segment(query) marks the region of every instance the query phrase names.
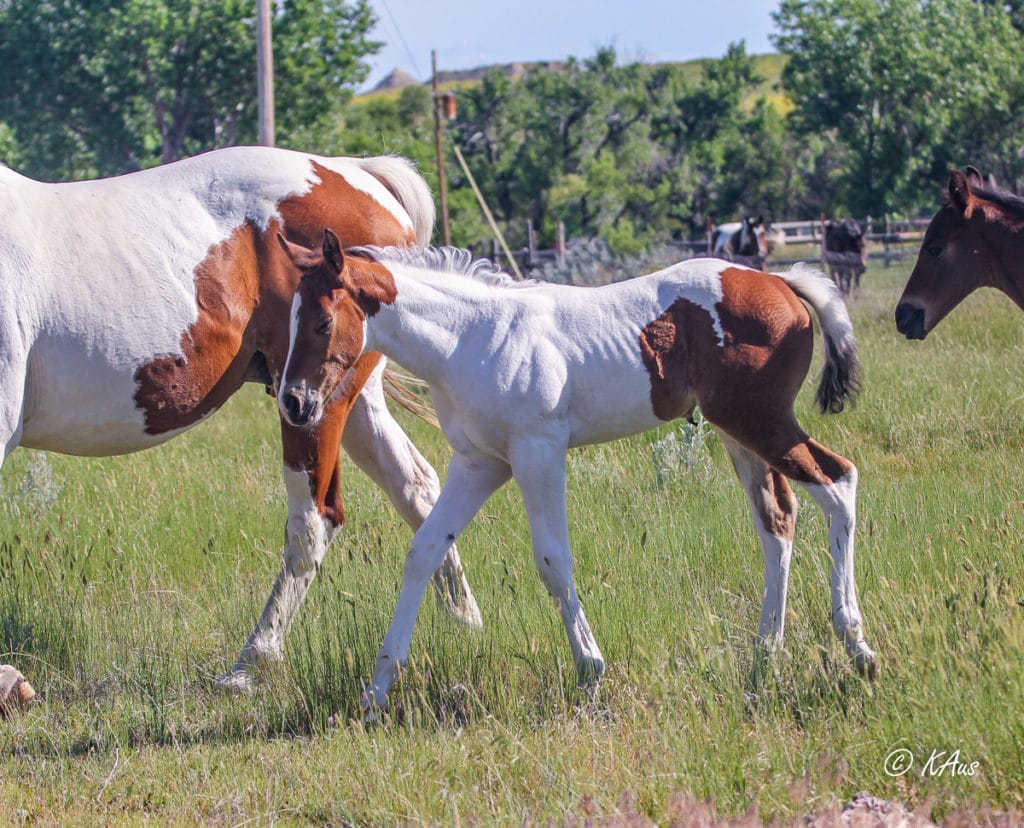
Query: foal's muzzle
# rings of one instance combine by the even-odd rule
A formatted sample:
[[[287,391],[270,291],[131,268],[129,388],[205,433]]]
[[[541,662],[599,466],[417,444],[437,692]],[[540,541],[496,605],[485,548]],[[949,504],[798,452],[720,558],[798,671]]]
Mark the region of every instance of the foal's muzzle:
[[[915,340],[923,340],[927,334],[924,309],[908,302],[899,302],[895,312],[895,319],[897,330],[908,339]]]
[[[279,398],[279,405],[286,420],[293,426],[302,427],[315,424],[319,420],[322,410],[322,406],[319,392],[300,386],[294,386],[282,392]]]

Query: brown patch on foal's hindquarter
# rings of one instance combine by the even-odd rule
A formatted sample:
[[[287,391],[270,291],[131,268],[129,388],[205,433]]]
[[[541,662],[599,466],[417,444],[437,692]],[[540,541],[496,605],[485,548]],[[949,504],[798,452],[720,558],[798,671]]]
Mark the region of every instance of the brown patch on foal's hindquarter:
[[[655,416],[665,421],[691,416],[696,404],[691,369],[695,347],[693,343],[694,338],[716,337],[711,317],[705,309],[685,298],[679,298],[659,317],[641,329],[639,340],[642,360],[649,374],[651,383],[651,402]]]
[[[710,311],[684,298],[677,299],[662,315],[643,328],[640,335],[641,356],[650,376],[652,405],[655,415],[664,421],[687,415],[698,405],[707,420],[787,476],[807,482],[828,484],[848,474],[852,464],[810,439],[796,421],[792,406],[809,370],[813,351],[813,330],[809,312],[794,292],[777,276],[741,268],[725,267],[721,272],[722,299],[715,308],[724,337],[719,341]],[[765,501],[776,505],[764,515],[765,525],[784,530],[790,518],[791,495],[781,478],[771,480]]]
[[[155,357],[140,367],[133,376],[138,387],[134,399],[144,413],[146,433],[160,434],[190,426],[222,406],[244,381],[255,349],[247,340],[247,329],[254,310],[259,302],[259,268],[254,247],[255,228],[247,224],[236,229],[228,239],[213,247],[195,270],[195,286],[198,318],[181,336],[180,353]]]

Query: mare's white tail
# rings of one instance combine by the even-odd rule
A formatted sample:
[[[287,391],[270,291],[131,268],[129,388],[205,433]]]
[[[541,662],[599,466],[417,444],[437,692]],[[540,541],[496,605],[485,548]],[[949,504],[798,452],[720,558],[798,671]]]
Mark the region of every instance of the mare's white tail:
[[[411,161],[399,156],[381,156],[359,159],[359,163],[364,169],[383,183],[408,213],[416,231],[417,241],[420,246],[426,246],[430,244],[435,218],[435,208],[432,194],[427,183]]]

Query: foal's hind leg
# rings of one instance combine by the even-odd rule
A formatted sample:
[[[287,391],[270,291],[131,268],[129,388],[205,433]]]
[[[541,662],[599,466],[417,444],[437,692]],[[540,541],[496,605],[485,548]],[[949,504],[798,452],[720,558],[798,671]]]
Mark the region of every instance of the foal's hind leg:
[[[386,492],[400,515],[414,530],[418,529],[432,509],[441,490],[436,472],[420,453],[391,415],[386,405],[381,378],[385,362],[383,358],[368,380],[353,407],[342,437],[342,444],[351,459]],[[452,544],[433,578],[436,597],[443,610],[469,626],[482,627],[482,617],[465,575],[456,546]]]
[[[831,558],[832,626],[859,670],[872,678],[876,671],[876,656],[865,641],[862,618],[857,599],[854,566],[854,545],[858,472],[853,463],[831,451],[805,434],[794,422],[793,440],[775,443],[788,448],[764,455],[773,466],[801,484],[823,511],[829,528]]]
[[[764,411],[755,428],[746,422],[728,430],[730,435],[773,467],[804,487],[822,510],[829,527],[831,558],[832,626],[859,670],[870,677],[876,673],[876,655],[865,642],[862,617],[858,605],[854,572],[854,540],[856,521],[856,494],[858,473],[853,463],[831,451],[808,436],[790,414],[774,417]]]
[[[746,449],[726,435],[719,432],[732,461],[734,468],[751,504],[755,525],[762,543],[764,558],[764,582],[761,612],[757,635],[758,643],[768,651],[782,650],[783,644],[788,583],[798,507],[796,499],[785,478],[754,453]]]

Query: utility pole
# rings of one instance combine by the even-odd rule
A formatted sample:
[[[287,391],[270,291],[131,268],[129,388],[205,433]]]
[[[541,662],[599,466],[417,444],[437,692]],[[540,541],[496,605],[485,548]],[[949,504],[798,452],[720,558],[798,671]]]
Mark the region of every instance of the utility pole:
[[[447,187],[443,155],[441,117],[441,107],[442,103],[438,88],[437,56],[436,50],[432,50],[432,93],[435,128],[435,139],[438,173],[440,210],[441,214],[443,245],[451,246],[451,239],[448,210]]]
[[[271,0],[256,0],[257,6],[257,81],[258,103],[258,140],[261,145],[274,147],[275,141],[273,70],[273,62],[271,33],[272,29]]]

